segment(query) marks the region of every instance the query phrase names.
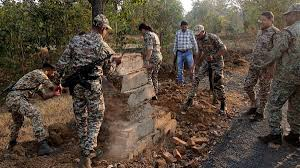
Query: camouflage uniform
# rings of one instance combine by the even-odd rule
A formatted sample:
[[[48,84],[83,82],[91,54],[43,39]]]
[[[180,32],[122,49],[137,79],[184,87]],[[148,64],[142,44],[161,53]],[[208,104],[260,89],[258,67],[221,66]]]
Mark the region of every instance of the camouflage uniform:
[[[45,94],[47,88],[53,88],[54,86],[45,73],[41,70],[35,70],[28,73],[21,78],[13,87],[11,92],[9,92],[6,98],[6,104],[8,108],[11,113],[13,121],[11,128],[11,140],[16,140],[18,136],[19,131],[23,124],[24,120],[24,116],[31,119],[33,128],[34,134],[38,142],[44,141],[46,137],[46,133],[42,122],[42,118],[40,113],[37,108],[32,105],[28,100],[28,99],[36,94]]]
[[[145,50],[152,50],[152,54],[150,60],[150,64],[154,66],[152,68],[148,70],[148,80],[150,84],[153,84],[156,94],[158,93],[158,74],[162,60],[162,55],[160,51],[160,42],[158,36],[153,32],[148,31],[144,34]]]
[[[248,74],[245,80],[244,90],[246,91],[252,101],[254,101],[256,96],[254,90],[254,88],[258,81],[259,81],[259,90],[256,104],[258,105],[257,113],[262,114],[263,114],[267,100],[268,95],[273,74],[274,64],[272,64],[267,67],[262,69],[255,67],[256,64],[259,64],[266,61],[268,57],[270,57],[268,54],[271,49],[272,49],[273,45],[273,39],[275,34],[280,30],[273,26],[270,27],[264,30],[260,30],[257,35],[255,48],[254,49],[252,55],[252,61],[249,69]]]
[[[223,74],[224,63],[223,56],[215,56],[218,52],[219,51],[225,49],[225,46],[218,36],[214,35],[216,34],[206,33],[205,37],[202,39],[197,39],[197,41],[199,49],[199,53],[203,52],[205,58],[200,67],[197,74],[195,79],[193,82],[192,90],[190,92],[188,98],[191,98],[195,97],[199,84],[199,83],[208,73],[208,66],[207,56],[213,56],[213,61],[210,62],[214,74],[213,83],[214,91],[219,101],[225,101],[226,98],[224,89],[223,80],[224,77]]]
[[[276,42],[274,42],[274,47],[270,53],[271,56],[273,56],[265,65],[259,66],[263,67],[276,60],[276,68],[273,81],[271,85],[271,90],[269,99],[266,108],[266,112],[270,113],[269,124],[273,134],[280,134],[281,132],[280,125],[282,117],[282,112],[281,110],[286,101],[288,101],[288,121],[290,125],[292,132],[300,134],[300,69],[300,56],[299,58],[300,50],[300,21],[298,21],[290,26],[286,28],[276,37]],[[299,6],[298,6],[300,11],[300,4]]]
[[[111,60],[108,60],[99,65],[96,66],[93,73],[89,74],[86,80],[91,85],[91,89],[88,89],[78,84],[75,86],[74,91],[72,95],[73,101],[73,107],[75,116],[77,123],[81,149],[84,156],[89,156],[94,149],[97,145],[97,137],[103,120],[105,108],[102,87],[102,79],[103,73],[107,75],[113,72],[116,66]],[[80,36],[76,36],[71,40],[57,64],[57,71],[61,74],[65,73],[65,77],[74,73],[75,73],[77,69],[97,60],[100,58],[105,58],[109,54],[114,54],[114,52],[103,39],[101,35],[95,32],[91,32]]]

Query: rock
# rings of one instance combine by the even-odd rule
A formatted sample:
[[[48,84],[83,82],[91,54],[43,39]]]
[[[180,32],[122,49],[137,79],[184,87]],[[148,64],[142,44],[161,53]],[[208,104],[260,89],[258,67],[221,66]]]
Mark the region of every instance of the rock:
[[[170,163],[173,163],[177,161],[177,160],[172,154],[168,152],[164,152],[162,155],[165,160]]]
[[[177,137],[172,137],[172,142],[177,145],[187,146],[187,143],[186,142],[182,140]]]
[[[206,146],[206,144],[202,144],[201,146],[199,145],[194,146],[193,145],[192,150],[197,153],[201,153],[202,149],[204,149]]]
[[[164,130],[164,134],[167,135],[175,135],[175,133],[177,125],[177,121],[174,119],[172,119],[172,120],[168,122],[169,123],[165,126]]]
[[[176,148],[180,154],[185,155],[186,153],[186,147],[184,146],[176,146]]]
[[[62,137],[57,133],[53,131],[50,131],[49,134],[49,142],[55,146],[58,146],[64,143],[64,141]]]
[[[190,146],[195,146],[196,144],[194,140],[190,138],[189,140],[188,138],[187,145]]]
[[[197,164],[195,160],[193,160],[189,161],[186,165],[185,163],[185,167],[193,168],[197,168]]]
[[[118,163],[116,167],[119,168],[126,168],[126,166],[124,164]]]
[[[106,168],[114,168],[114,166],[112,165],[110,165]]]
[[[161,158],[161,159],[156,160],[155,167],[160,168],[167,168],[167,164],[165,159]]]
[[[174,157],[178,160],[181,160],[182,158],[182,157],[180,153],[177,149],[174,149],[173,152]]]
[[[13,149],[12,151],[14,152],[12,153],[18,156],[25,156],[26,155],[26,151],[25,151],[24,147],[23,147],[20,145],[16,145]]]
[[[79,163],[81,161],[79,160],[81,159],[78,158],[74,159],[75,164],[76,163]]]
[[[104,166],[108,166],[108,164],[109,166],[108,161],[104,160],[92,160],[94,165],[97,166],[101,166],[99,165]]]
[[[196,144],[200,144],[200,145],[204,143],[206,143],[210,140],[208,138],[204,137],[192,137],[191,140],[193,140]]]

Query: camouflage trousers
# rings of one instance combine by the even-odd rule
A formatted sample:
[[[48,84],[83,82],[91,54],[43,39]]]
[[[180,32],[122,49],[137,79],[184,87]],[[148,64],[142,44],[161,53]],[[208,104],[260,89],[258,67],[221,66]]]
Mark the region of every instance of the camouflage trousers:
[[[80,85],[76,85],[74,89],[74,93],[72,94],[73,102],[73,106],[77,127],[81,150],[81,153],[85,156],[89,156],[93,152],[95,147],[97,147],[97,139],[100,128],[103,121],[104,114],[105,108],[104,99],[102,91],[102,85],[99,79],[91,82],[91,91],[85,88]]]
[[[222,60],[218,60],[210,63],[214,75],[213,76],[212,83],[213,81],[213,86],[216,97],[219,101],[225,101],[226,98],[225,93],[223,81],[224,75],[223,76],[224,61]],[[197,92],[200,81],[206,76],[208,75],[209,67],[209,63],[205,60],[204,60],[201,65],[197,73],[192,85],[192,90],[189,92],[188,99],[193,98],[195,97]]]
[[[11,113],[12,118],[13,122],[10,128],[11,131],[10,140],[16,140],[18,137],[19,131],[21,128],[23,124],[24,120],[24,116],[30,119],[31,120],[34,134],[38,142],[42,141],[46,139],[46,132],[44,128],[41,115],[37,108],[35,107],[30,103],[29,103],[27,99],[20,96],[14,96],[13,94],[9,94],[6,100],[6,104],[8,108],[8,109]]]
[[[288,101],[288,107],[287,118],[292,132],[300,134],[300,85],[291,84],[286,82],[284,82],[277,80],[273,80],[271,87],[270,97],[267,104],[266,108],[266,112],[268,112],[269,116],[269,125],[273,134],[281,134],[282,132],[281,128],[282,114],[282,108],[284,104]]]
[[[273,70],[269,69],[274,67],[270,67],[267,69],[261,70],[257,69],[252,66],[250,66],[248,73],[248,74],[245,80],[244,89],[248,95],[251,101],[255,102],[257,109],[257,113],[263,114],[268,98],[270,87],[270,86],[272,79],[272,71]],[[257,97],[256,99],[256,94],[254,90],[255,87],[258,82],[259,88],[259,89]]]
[[[156,59],[151,59],[151,62],[150,62],[153,66],[152,68],[148,69],[148,81],[151,85],[152,83],[156,94],[158,94],[159,88],[158,75],[161,63],[162,62],[160,58],[159,60],[159,57],[154,58]]]

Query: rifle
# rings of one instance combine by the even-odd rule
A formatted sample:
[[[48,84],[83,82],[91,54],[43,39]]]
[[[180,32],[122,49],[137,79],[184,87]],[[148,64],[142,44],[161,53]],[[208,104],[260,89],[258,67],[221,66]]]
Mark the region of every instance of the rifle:
[[[86,81],[89,80],[95,80],[99,78],[97,77],[93,77],[89,76],[93,71],[96,65],[98,65],[106,60],[110,59],[113,54],[110,54],[106,53],[107,55],[107,57],[98,59],[95,61],[87,65],[83,66],[74,73],[66,78],[62,83],[62,86],[65,87],[69,87],[70,93],[73,94],[74,88],[77,84],[79,84],[85,88],[91,90],[91,84]]]
[[[214,81],[213,83],[215,73],[214,72],[212,68],[211,63],[210,61],[207,61],[208,65],[208,72],[209,78],[210,90],[213,95],[212,104],[216,104],[217,103],[216,96],[214,89]]]

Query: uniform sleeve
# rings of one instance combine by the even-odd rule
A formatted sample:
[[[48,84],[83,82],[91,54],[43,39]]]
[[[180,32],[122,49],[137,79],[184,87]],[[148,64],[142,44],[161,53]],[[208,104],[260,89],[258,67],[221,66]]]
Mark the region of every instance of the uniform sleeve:
[[[265,53],[267,56],[267,60],[264,62],[257,65],[256,66],[260,68],[262,68],[266,67],[272,63],[280,58],[281,58],[282,54],[288,50],[289,46],[289,39],[291,38],[289,33],[287,31],[283,31],[274,36],[274,40],[273,44],[274,46],[271,51]]]
[[[37,79],[40,84],[38,88],[38,92],[44,94],[46,94],[49,90],[53,90],[53,89],[55,86],[48,77],[44,74],[39,74],[37,77]]]
[[[70,63],[71,59],[71,53],[72,49],[71,48],[71,44],[69,44],[65,49],[62,55],[58,61],[56,65],[56,68],[59,75],[60,73],[60,76],[62,76],[66,67],[66,65],[68,65]]]
[[[113,63],[111,57],[110,59],[106,59],[106,61],[104,61],[103,67],[102,67],[104,75],[107,76],[109,76],[113,74],[113,73],[116,69],[116,64],[114,61]],[[103,41],[103,45],[100,49],[99,55],[101,56],[99,57],[105,58],[107,57],[115,54],[115,51],[110,47],[109,46],[106,42]]]
[[[148,50],[153,50],[154,47],[152,46],[154,45],[153,38],[152,39],[151,35],[147,34],[146,33],[144,37],[144,41],[145,49]]]
[[[215,47],[218,48],[218,51],[225,49],[225,45],[218,36],[214,35],[212,35],[212,36],[214,43]]]
[[[193,45],[195,52],[195,53],[199,53],[198,49],[198,45],[194,35],[191,31],[190,35],[190,39]]]

